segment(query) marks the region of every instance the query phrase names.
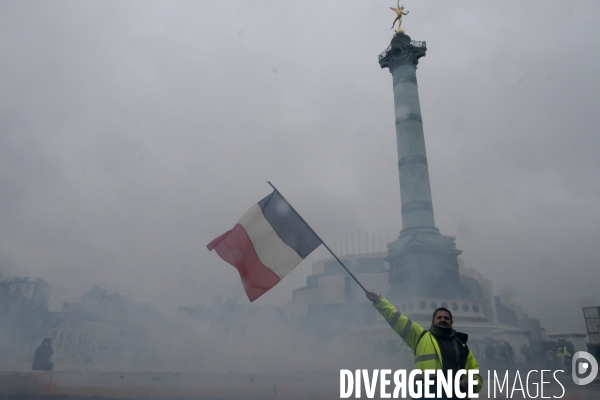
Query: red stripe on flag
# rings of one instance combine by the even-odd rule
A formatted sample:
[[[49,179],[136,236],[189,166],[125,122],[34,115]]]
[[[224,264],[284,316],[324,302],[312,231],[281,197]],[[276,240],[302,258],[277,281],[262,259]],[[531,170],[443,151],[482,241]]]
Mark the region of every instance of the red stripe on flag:
[[[261,262],[247,233],[241,224],[236,224],[234,228],[215,239],[207,246],[209,250],[214,249],[221,258],[225,261],[236,267],[242,279],[243,285],[248,297],[251,302],[255,300],[278,283],[280,279],[275,273]]]

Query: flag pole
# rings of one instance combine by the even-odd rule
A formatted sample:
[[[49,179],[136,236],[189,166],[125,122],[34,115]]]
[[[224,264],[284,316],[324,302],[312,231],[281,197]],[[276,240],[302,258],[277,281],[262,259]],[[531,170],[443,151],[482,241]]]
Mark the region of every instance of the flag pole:
[[[285,198],[273,184],[269,181],[266,182],[287,202],[290,207],[294,212],[305,224],[316,237],[320,240],[323,245],[333,256],[354,280],[363,290],[366,294],[368,292],[366,289],[349,270],[344,264],[319,236],[301,216]]]

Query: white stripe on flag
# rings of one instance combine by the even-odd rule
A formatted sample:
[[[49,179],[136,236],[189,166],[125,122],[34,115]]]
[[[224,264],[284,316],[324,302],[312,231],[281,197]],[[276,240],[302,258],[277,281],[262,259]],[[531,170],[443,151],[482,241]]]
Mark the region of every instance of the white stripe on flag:
[[[242,216],[238,222],[246,231],[261,262],[270,269],[281,279],[285,276],[303,260],[294,249],[282,241],[268,221],[265,218],[261,208],[257,203]]]

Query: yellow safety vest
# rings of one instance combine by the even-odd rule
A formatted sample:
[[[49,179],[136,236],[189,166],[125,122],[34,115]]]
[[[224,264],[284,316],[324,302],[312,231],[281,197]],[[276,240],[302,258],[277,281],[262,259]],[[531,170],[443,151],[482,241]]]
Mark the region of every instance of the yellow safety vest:
[[[436,370],[442,368],[442,358],[438,343],[434,336],[430,332],[426,332],[421,338],[422,334],[425,330],[418,324],[399,312],[389,301],[381,295],[374,303],[375,308],[377,309],[390,325],[401,337],[410,349],[411,348],[415,353],[415,363],[414,368],[422,371],[427,370]],[[478,363],[469,349],[465,367],[466,370],[479,370]],[[480,375],[475,375],[478,381],[475,391],[477,394],[481,390],[483,381]],[[466,347],[466,343],[461,345]]]
[[[566,347],[559,347],[557,351],[557,355],[558,357],[562,357],[571,356],[570,352],[568,351]]]

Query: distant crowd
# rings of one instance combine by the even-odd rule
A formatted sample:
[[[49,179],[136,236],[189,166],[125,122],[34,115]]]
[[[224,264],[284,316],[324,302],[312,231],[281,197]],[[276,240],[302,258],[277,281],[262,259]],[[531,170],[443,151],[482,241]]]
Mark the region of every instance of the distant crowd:
[[[545,369],[554,370],[563,370],[567,373],[571,373],[573,356],[575,353],[574,345],[569,341],[562,340],[558,342],[543,342],[540,350],[535,355],[531,348],[526,344],[522,345],[520,352],[524,356],[526,367],[532,367],[535,361],[538,365],[543,364]],[[485,362],[488,369],[515,369],[515,351],[508,341],[488,342],[484,349]],[[53,364],[50,359],[54,353],[51,346],[52,340],[49,338],[45,338],[35,351],[32,369],[49,371],[53,369]],[[597,351],[596,357],[600,359],[600,345]]]
[[[539,350],[535,353],[527,344],[523,344],[520,351],[524,358],[527,366],[532,366],[535,362],[543,364],[546,369],[553,370],[562,369],[570,374],[572,367],[572,360],[575,353],[574,345],[569,341],[562,340],[558,342],[544,342]],[[484,354],[489,369],[511,369],[515,368],[515,351],[508,341],[499,341],[497,342],[489,342],[484,349]]]
[[[514,368],[515,364],[515,352],[510,343],[504,341],[500,341],[495,343],[491,342],[487,344],[484,351],[485,358],[491,368],[492,369],[507,368]]]

